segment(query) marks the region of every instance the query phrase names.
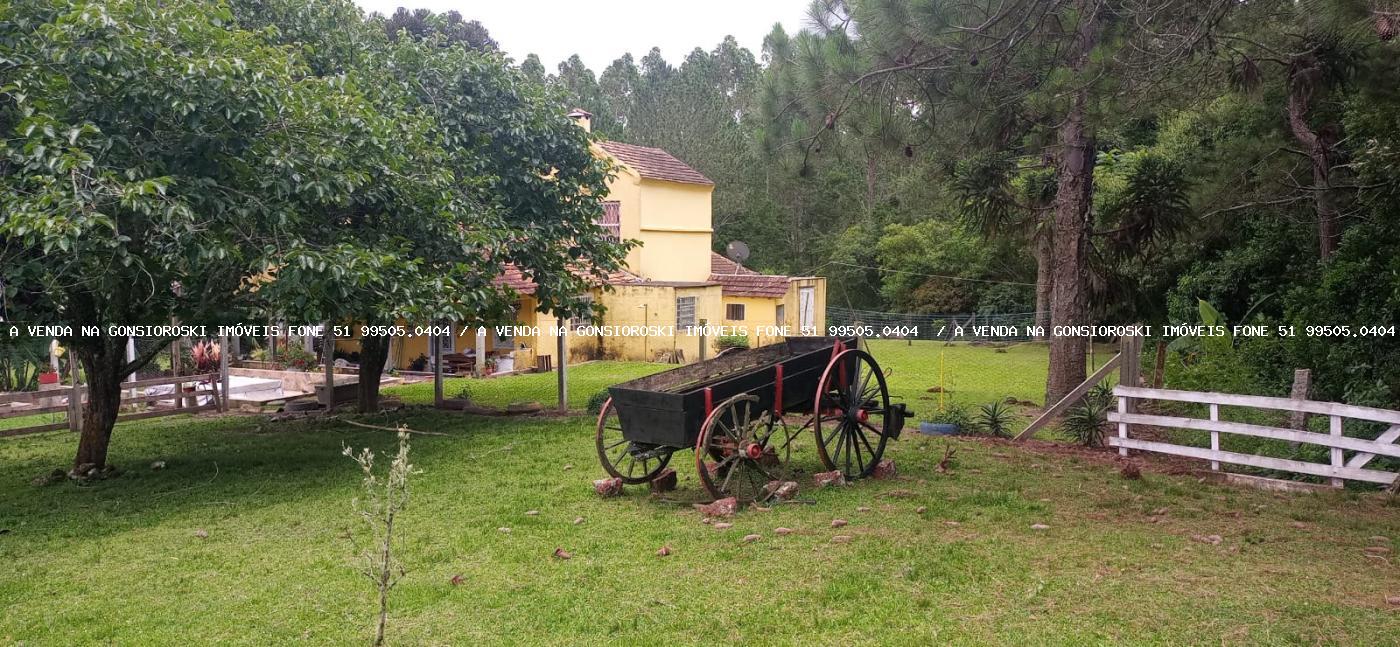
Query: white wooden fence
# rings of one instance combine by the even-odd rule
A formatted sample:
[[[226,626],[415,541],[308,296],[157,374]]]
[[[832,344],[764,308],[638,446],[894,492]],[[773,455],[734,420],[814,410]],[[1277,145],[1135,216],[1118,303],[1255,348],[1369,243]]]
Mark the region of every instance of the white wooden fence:
[[[227,410],[220,372],[187,376],[165,377],[123,383],[122,407],[127,412],[119,415],[118,422],[213,410]],[[87,387],[81,385],[54,390],[0,394],[0,419],[27,417],[65,412],[68,418],[62,422],[43,423],[22,427],[0,430],[0,437],[14,436],[66,428],[79,432],[81,399],[85,399]],[[146,394],[148,387],[171,385],[173,392]],[[36,405],[18,408],[11,407],[12,402]],[[202,397],[208,397],[209,401],[201,406],[197,400]],[[206,385],[207,389],[199,389],[199,385]],[[72,397],[76,391],[78,398]]]
[[[1118,436],[1109,438],[1109,444],[1118,448],[1125,457],[1129,448],[1209,460],[1213,470],[1219,470],[1220,462],[1327,477],[1334,487],[1341,487],[1344,479],[1390,484],[1396,481],[1397,473],[1365,468],[1375,456],[1400,457],[1400,411],[1298,399],[1118,386],[1113,391],[1118,398],[1118,411],[1109,415],[1109,420],[1118,424]],[[1221,433],[1274,439],[1330,447],[1330,463],[1317,463],[1219,450]],[[1287,411],[1326,416],[1330,419],[1329,434],[1219,420],[1219,408],[1223,405]],[[1212,445],[1209,449],[1129,437],[1132,424],[1209,431]],[[1144,400],[1171,401],[1209,405],[1209,419],[1132,413],[1131,402]],[[1389,428],[1374,440],[1343,436],[1343,420],[1347,418],[1389,424]],[[1355,452],[1349,459],[1344,456],[1347,451]]]

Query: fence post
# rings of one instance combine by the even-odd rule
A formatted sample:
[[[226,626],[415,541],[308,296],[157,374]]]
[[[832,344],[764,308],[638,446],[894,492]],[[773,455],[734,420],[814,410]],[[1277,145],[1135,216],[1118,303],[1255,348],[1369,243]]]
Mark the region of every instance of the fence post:
[[[703,361],[707,359],[707,320],[705,319],[699,319],[700,332],[699,341],[699,360]]]
[[[79,378],[77,357],[71,347],[67,351],[72,384],[69,397],[69,426],[71,431],[80,433],[82,426],[82,393]]]
[[[438,408],[442,407],[444,402],[441,348],[441,339],[439,335],[433,334],[430,337],[430,348],[432,356],[434,387],[434,406]]]
[[[1167,348],[1167,342],[1159,340],[1156,345],[1156,353],[1152,386],[1159,389],[1163,387],[1165,363]]]
[[[565,321],[561,316],[557,321],[559,332],[557,336],[557,352],[559,361],[557,369],[557,378],[558,400],[557,407],[560,412],[566,412],[568,408],[567,385],[567,359],[566,355],[567,345],[565,330]]]
[[[1334,437],[1341,437],[1343,434],[1343,426],[1341,416],[1335,415],[1330,415],[1330,435]],[[1331,465],[1335,468],[1340,468],[1344,466],[1344,452],[1342,448],[1332,447],[1330,453]],[[1340,488],[1344,487],[1344,481],[1340,478],[1335,477],[1330,479],[1332,487],[1336,488]]]
[[[1220,436],[1218,430],[1211,430],[1211,446],[1212,452],[1220,452]],[[1209,406],[1210,421],[1219,421],[1219,405],[1212,402]],[[1219,460],[1211,460],[1211,469],[1214,471],[1219,471]]]
[[[1130,398],[1121,394],[1118,398],[1118,411],[1120,415],[1128,413],[1128,402]],[[1124,439],[1128,438],[1128,423],[1120,421],[1118,425],[1118,435],[1120,439]],[[1120,456],[1124,457],[1128,456],[1128,449],[1120,446],[1119,451]]]
[[[218,401],[220,405],[219,411],[227,413],[229,410],[229,403],[228,403],[230,383],[229,370],[229,339],[227,335],[223,335],[220,339],[219,379],[219,396]]]

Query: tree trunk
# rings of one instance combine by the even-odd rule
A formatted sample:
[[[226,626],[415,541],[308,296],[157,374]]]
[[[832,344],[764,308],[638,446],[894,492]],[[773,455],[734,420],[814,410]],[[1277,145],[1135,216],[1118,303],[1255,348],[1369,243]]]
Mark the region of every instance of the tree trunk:
[[[112,430],[120,410],[122,382],[130,372],[125,357],[125,338],[101,336],[94,338],[74,340],[69,347],[84,369],[87,381],[87,401],[83,407],[83,417],[77,453],[73,465],[74,472],[80,474],[105,467]]]
[[[379,410],[380,379],[389,354],[391,336],[369,336],[361,336],[361,344],[358,374],[358,407],[360,413],[375,413]]]
[[[1094,139],[1087,124],[1090,87],[1084,85],[1074,90],[1067,113],[1059,127],[1059,147],[1057,152],[1058,180],[1052,231],[1054,255],[1052,278],[1051,320],[1055,326],[1071,326],[1087,323],[1087,260],[1094,165]],[[1076,335],[1051,335],[1049,347],[1049,362],[1046,391],[1046,405],[1057,402],[1086,378],[1086,344],[1084,338]],[[1099,38],[1099,22],[1093,5],[1087,0],[1076,2],[1080,21],[1069,61],[1071,69],[1078,73],[1083,71]]]
[[[1050,313],[1053,287],[1053,263],[1054,257],[1053,240],[1048,222],[1037,228],[1034,237],[1034,253],[1036,264],[1035,323],[1043,332],[1035,337],[1039,341],[1047,338],[1051,325]]]
[[[1312,190],[1318,230],[1319,258],[1325,261],[1336,251],[1340,235],[1340,210],[1336,193],[1332,180],[1332,172],[1337,156],[1337,145],[1342,130],[1339,124],[1328,124],[1314,131],[1308,122],[1312,96],[1320,76],[1319,63],[1314,60],[1310,65],[1300,66],[1290,73],[1287,112],[1290,129],[1296,140],[1303,145],[1310,160],[1313,182]]]

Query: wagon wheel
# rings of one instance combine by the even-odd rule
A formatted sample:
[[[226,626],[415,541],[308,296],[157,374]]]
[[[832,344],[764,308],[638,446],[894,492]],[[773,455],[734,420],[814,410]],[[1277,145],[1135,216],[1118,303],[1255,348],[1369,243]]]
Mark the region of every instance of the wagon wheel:
[[[885,379],[874,359],[864,351],[852,349],[839,353],[828,365],[819,383],[812,423],[821,460],[828,470],[840,470],[848,480],[871,475],[882,456],[891,428],[889,395]]]
[[[757,395],[740,394],[726,400],[715,407],[702,426],[696,447],[696,462],[702,485],[716,499],[731,497],[744,501],[765,499],[764,488],[770,481],[789,481],[789,464],[792,440],[799,434],[767,411],[760,410]],[[711,456],[715,461],[712,469],[706,462]]]
[[[621,479],[625,484],[639,484],[648,482],[657,476],[667,465],[673,452],[672,448],[628,441],[624,436],[616,409],[610,397],[605,403],[599,415],[595,437],[596,448],[601,464],[608,474]]]

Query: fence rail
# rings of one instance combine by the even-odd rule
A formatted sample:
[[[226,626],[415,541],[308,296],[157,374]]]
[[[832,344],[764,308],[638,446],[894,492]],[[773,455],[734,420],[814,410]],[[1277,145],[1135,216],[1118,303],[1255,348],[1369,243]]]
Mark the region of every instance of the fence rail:
[[[1397,481],[1396,472],[1365,468],[1377,456],[1400,458],[1400,411],[1308,400],[1232,394],[1183,391],[1124,386],[1113,389],[1118,399],[1118,411],[1109,414],[1109,420],[1118,424],[1118,435],[1108,440],[1124,456],[1133,449],[1210,460],[1212,470],[1219,471],[1221,462],[1326,477],[1335,488],[1348,479],[1389,485]],[[1328,447],[1330,463],[1318,463],[1220,450],[1221,433],[1273,439]],[[1322,415],[1329,417],[1329,434],[1300,430],[1219,420],[1219,406],[1234,406]],[[1206,431],[1210,433],[1210,449],[1129,437],[1132,424]],[[1143,400],[1184,402],[1209,405],[1209,419],[1136,413],[1130,412],[1131,404]],[[1373,440],[1343,436],[1344,418],[1387,424],[1389,428]],[[1356,452],[1348,459],[1344,453],[1348,451]]]
[[[151,409],[126,413],[118,416],[117,421],[121,422],[213,410],[225,410],[225,399],[219,373],[156,378],[124,383],[121,407],[148,405]],[[24,417],[64,411],[68,412],[67,421],[40,424],[0,430],[0,437],[24,435],[67,428],[75,432],[80,429],[80,417],[74,409],[80,406],[87,392],[87,386],[81,386],[30,392],[0,394],[0,406],[7,406],[10,410],[0,410],[0,419]],[[165,385],[174,386],[171,393],[147,394],[136,390]],[[202,383],[210,384],[210,389],[203,391],[185,392],[186,384],[198,385]],[[15,409],[11,405],[16,403],[39,404],[46,401],[63,403]],[[207,404],[199,405],[197,398],[207,396],[211,399]],[[187,407],[186,402],[192,398],[195,404]]]

